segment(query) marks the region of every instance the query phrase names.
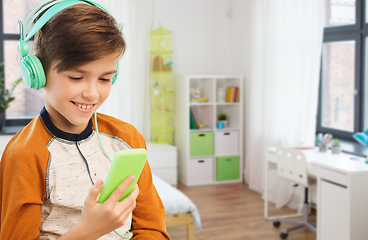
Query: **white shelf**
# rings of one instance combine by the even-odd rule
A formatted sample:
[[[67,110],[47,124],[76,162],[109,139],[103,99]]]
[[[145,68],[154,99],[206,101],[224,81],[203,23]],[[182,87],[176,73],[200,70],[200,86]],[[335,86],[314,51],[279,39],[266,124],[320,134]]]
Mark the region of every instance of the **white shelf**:
[[[190,102],[190,106],[202,106],[211,105],[215,105],[215,103],[205,102],[200,102],[202,103],[196,102]]]
[[[242,105],[238,102],[233,102],[231,103],[216,103],[216,105],[220,106],[225,105],[223,106],[232,105]]]
[[[210,129],[204,128],[202,129],[195,129],[197,130],[193,129],[189,130],[191,132],[202,132],[211,131],[215,131],[215,129]]]
[[[234,131],[239,131],[242,129],[238,128],[225,128],[221,129],[215,129],[216,132],[222,132],[231,131],[236,130]]]
[[[236,182],[241,182],[243,178],[243,103],[242,93],[244,92],[243,85],[243,79],[241,76],[197,75],[190,75],[188,76],[175,76],[176,117],[175,128],[175,144],[178,148],[178,175],[179,181],[188,186],[208,184],[218,184]],[[212,132],[214,136],[213,142],[214,154],[203,156],[191,156],[190,151],[190,135],[203,132]],[[217,157],[226,157],[239,156],[239,176],[237,179],[231,178],[226,178],[226,180],[217,181]],[[230,102],[219,103],[217,97],[217,92],[220,87],[226,92],[227,87],[239,87],[239,102]],[[190,93],[191,87],[200,91],[200,97],[208,98],[208,102],[191,102]],[[228,127],[221,129],[217,129],[217,116],[222,113],[228,114]],[[206,128],[202,129],[189,129],[190,123],[190,108],[192,111],[196,122],[201,124]],[[230,142],[226,139],[229,134],[232,134]],[[201,174],[193,174],[193,172],[197,172],[200,169]],[[220,141],[224,141],[224,147],[219,147],[223,145]],[[216,150],[216,144],[219,148]]]

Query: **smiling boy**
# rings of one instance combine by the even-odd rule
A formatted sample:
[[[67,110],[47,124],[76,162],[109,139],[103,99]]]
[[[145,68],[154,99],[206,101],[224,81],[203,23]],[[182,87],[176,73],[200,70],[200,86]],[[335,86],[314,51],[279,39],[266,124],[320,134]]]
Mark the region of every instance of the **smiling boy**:
[[[122,239],[112,231],[116,230],[123,238],[144,239],[169,239],[165,225],[165,210],[153,184],[150,168],[147,162],[142,172],[135,190],[121,202],[117,201],[134,178],[128,177],[103,204],[97,204],[96,199],[103,183],[93,178],[94,174],[101,179],[106,178],[110,163],[104,154],[97,136],[93,114],[108,97],[115,77],[117,63],[125,50],[125,43],[120,30],[116,26],[115,20],[105,11],[88,0],[79,2],[55,13],[35,35],[35,51],[45,73],[46,83],[43,89],[45,106],[33,120],[13,137],[4,151],[0,165],[0,240],[25,239]],[[141,134],[131,125],[109,116],[97,113],[97,121],[102,143],[106,152],[110,156],[123,149],[146,148],[145,141]],[[21,60],[26,62],[26,56]]]

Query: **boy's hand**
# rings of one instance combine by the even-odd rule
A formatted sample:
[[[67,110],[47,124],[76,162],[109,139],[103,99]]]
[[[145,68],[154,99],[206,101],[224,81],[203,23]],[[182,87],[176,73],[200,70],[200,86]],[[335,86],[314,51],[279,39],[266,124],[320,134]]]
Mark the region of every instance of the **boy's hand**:
[[[132,192],[132,193],[120,202],[118,201],[127,188],[134,180],[134,176],[129,176],[117,187],[111,195],[104,203],[100,204],[96,202],[97,197],[100,192],[103,183],[100,179],[94,186],[92,186],[88,195],[85,200],[81,216],[81,221],[77,224],[79,225],[88,231],[91,231],[91,235],[97,238],[114,230],[118,228],[123,225],[126,221],[129,215],[134,209],[136,205],[136,199],[139,193],[138,184]]]

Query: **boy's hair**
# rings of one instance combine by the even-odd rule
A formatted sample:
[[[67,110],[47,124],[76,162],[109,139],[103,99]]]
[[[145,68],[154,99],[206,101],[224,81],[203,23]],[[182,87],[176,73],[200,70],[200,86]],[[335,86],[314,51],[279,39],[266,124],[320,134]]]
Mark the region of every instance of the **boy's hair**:
[[[117,26],[115,19],[106,12],[100,8],[89,4],[77,4],[62,10],[53,16],[35,35],[34,50],[36,55],[40,60],[46,73],[51,66],[51,63],[56,60],[60,61],[56,67],[58,72],[69,70],[87,63],[101,58],[114,53],[124,54],[126,46],[121,31]]]

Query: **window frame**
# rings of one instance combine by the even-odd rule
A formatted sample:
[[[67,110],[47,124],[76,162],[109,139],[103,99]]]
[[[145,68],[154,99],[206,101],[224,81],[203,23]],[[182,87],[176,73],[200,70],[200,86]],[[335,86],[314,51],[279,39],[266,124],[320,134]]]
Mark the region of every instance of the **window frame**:
[[[323,44],[330,42],[346,41],[351,40],[355,41],[355,72],[354,81],[355,85],[354,87],[357,92],[354,97],[354,123],[353,132],[335,129],[322,126],[322,96],[323,92],[322,79],[323,75],[322,71],[323,65],[323,53],[321,49],[321,63],[318,106],[317,115],[316,133],[331,133],[335,138],[339,138],[347,140],[355,141],[352,136],[355,133],[364,131],[364,124],[365,94],[368,94],[364,91],[365,87],[365,55],[366,43],[365,38],[368,37],[368,23],[366,23],[366,8],[365,10],[366,0],[356,0],[356,23],[353,25],[337,27],[328,27],[324,28],[323,40]]]
[[[363,5],[364,0],[356,0],[356,7],[355,12],[356,20],[354,25],[345,25],[334,27],[328,27],[324,28],[324,33],[330,34],[331,33],[336,33],[348,31],[354,31],[359,30],[364,22],[361,21],[362,17],[364,17],[364,15],[365,11],[362,10],[364,3]]]
[[[3,12],[4,6],[3,7],[4,1],[0,0],[0,62],[4,62],[4,53],[5,55],[4,49],[4,45],[5,41],[11,40],[14,41],[19,41],[20,37],[19,32],[18,34],[4,33],[4,16]],[[24,118],[6,118],[5,125],[5,127],[19,127],[19,128],[23,127],[30,122],[33,118],[34,117],[28,117]],[[1,66],[0,70],[4,72],[4,77],[3,81],[5,81],[5,71],[4,66]],[[6,116],[6,111],[5,114]]]

